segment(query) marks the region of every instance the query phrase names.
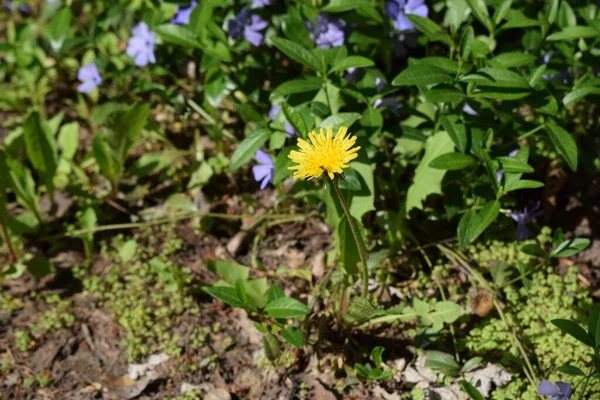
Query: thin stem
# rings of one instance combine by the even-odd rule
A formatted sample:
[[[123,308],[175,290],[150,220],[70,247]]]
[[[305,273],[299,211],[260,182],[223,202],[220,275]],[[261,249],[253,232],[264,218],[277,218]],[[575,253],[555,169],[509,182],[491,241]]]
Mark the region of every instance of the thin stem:
[[[589,381],[594,370],[594,369],[593,365],[590,369],[590,370],[585,378],[583,387],[580,393],[579,399],[582,400],[584,399],[585,394]]]
[[[360,236],[353,218],[345,201],[342,193],[338,185],[337,176],[334,176],[334,178],[330,180],[342,207],[349,225],[358,249],[361,261],[363,286],[362,291],[362,297],[366,298],[368,294],[368,280],[369,274],[366,253],[362,239]]]
[[[518,137],[518,140],[521,140],[526,138],[534,134],[540,130],[545,128],[545,125],[543,124],[535,128],[534,128],[527,132],[523,134]]]
[[[106,225],[76,230],[47,237],[44,239],[53,239],[61,237],[76,237],[84,234],[105,231],[128,229],[139,228],[143,227],[163,224],[198,217],[207,217],[236,220],[247,218],[257,219],[257,223],[263,220],[274,219],[278,219],[279,223],[295,221],[306,219],[314,215],[312,214],[300,214],[296,215],[282,214],[269,214],[258,216],[243,214],[205,213],[207,212],[193,212],[170,217],[167,217],[149,221],[136,223],[127,223]]]
[[[11,242],[6,225],[4,220],[0,220],[0,224],[2,231],[3,236],[8,248],[9,252],[11,256],[11,264],[16,262],[18,258],[14,249]]]

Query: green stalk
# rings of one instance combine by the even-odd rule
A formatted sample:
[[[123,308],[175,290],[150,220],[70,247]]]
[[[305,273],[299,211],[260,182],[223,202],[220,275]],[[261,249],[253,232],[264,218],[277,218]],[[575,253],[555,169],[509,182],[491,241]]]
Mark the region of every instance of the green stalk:
[[[362,297],[366,298],[368,294],[368,279],[369,275],[365,248],[362,239],[359,234],[357,227],[345,201],[342,193],[338,185],[337,177],[335,175],[333,179],[329,178],[332,184],[341,205],[343,209],[358,249],[361,262],[362,278],[363,282],[362,293]]]

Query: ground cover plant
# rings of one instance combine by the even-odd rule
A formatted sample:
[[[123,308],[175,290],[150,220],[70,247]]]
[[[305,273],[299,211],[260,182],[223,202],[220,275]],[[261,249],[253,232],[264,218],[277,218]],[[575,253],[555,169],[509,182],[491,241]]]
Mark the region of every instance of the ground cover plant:
[[[0,18],[0,391],[3,398],[208,399],[322,399],[345,398],[422,399],[600,399],[600,250],[599,225],[600,115],[600,4],[590,0],[167,0],[34,1],[3,1]]]

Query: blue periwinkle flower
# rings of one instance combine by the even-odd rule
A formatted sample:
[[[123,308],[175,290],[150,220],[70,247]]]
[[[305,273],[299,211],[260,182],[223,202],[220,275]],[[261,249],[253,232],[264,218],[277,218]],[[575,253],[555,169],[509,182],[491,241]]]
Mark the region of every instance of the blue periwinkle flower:
[[[22,13],[27,14],[31,13],[31,9],[28,5],[24,4],[20,4],[17,9]],[[9,0],[10,1],[6,1],[5,6],[8,11],[13,11],[14,9],[14,4],[13,2]]]
[[[259,164],[252,167],[254,178],[257,182],[261,182],[260,189],[263,190],[269,183],[273,181],[274,173],[274,162],[270,156],[265,152],[259,149],[256,153],[255,159]]]
[[[99,86],[103,82],[95,62],[91,62],[80,68],[78,72],[77,78],[82,82],[77,89],[79,93],[89,93]]]
[[[267,23],[257,15],[250,14],[250,10],[248,8],[244,7],[236,17],[228,21],[229,36],[236,40],[240,40],[245,39],[254,46],[258,46],[261,44],[264,34],[260,32],[267,27]]]
[[[172,18],[171,23],[175,24],[184,25],[188,25],[192,11],[197,7],[198,3],[197,1],[191,1],[190,5],[186,7],[178,7],[177,10],[176,15]]]
[[[552,396],[546,399],[549,400],[570,400],[572,391],[572,388],[570,384],[563,382],[556,382],[556,385],[551,382],[547,380],[542,380],[538,387],[538,394],[545,396]]]
[[[273,4],[275,0],[252,0],[251,8],[260,8],[268,6]]]
[[[326,14],[322,13],[316,18],[316,24],[307,21],[307,25],[312,32],[313,30],[312,37],[319,48],[330,48],[344,45],[345,35],[344,29],[346,25],[345,21],[341,19],[330,19]]]
[[[551,81],[557,79],[561,81],[565,84],[568,84],[569,76],[568,71],[564,70],[554,74],[544,74],[543,76],[547,81]],[[543,56],[543,63],[547,65],[548,65],[551,60],[551,58],[557,53],[554,51],[550,51]]]
[[[510,215],[513,220],[517,223],[516,233],[516,237],[517,241],[521,241],[526,240],[529,236],[529,230],[527,226],[534,218],[542,215],[544,211],[540,209],[540,203],[539,202],[529,211],[527,207],[520,213],[511,213]]]
[[[275,121],[282,108],[283,107],[279,104],[274,104],[269,111],[268,116],[270,121]],[[290,138],[294,136],[298,134],[297,133],[293,126],[286,120],[284,127],[284,129],[286,133],[286,138]]]
[[[146,23],[142,21],[131,30],[133,36],[128,41],[126,52],[126,54],[134,58],[136,66],[144,67],[148,65],[148,63],[155,63],[156,61],[154,53],[155,43],[155,34],[151,31],[149,29]]]
[[[428,15],[428,7],[424,4],[424,0],[388,0],[386,3],[386,8],[388,13],[392,19],[394,24],[394,28],[401,31],[414,29],[415,27],[406,15],[411,14],[417,15],[426,18]]]

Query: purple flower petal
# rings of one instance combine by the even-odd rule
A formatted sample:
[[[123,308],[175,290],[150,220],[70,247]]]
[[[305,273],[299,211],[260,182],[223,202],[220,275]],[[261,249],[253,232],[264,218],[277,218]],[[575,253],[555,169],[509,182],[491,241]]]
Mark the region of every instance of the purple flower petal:
[[[407,7],[406,14],[416,15],[425,18],[429,17],[428,16],[428,7],[425,5],[420,5],[415,8],[409,9]]]
[[[394,28],[401,31],[414,29],[414,26],[406,16],[404,13],[400,13],[396,19],[394,23]]]
[[[92,92],[97,86],[93,81],[89,80],[84,82],[78,86],[77,91],[81,93],[87,93],[85,94]]]
[[[282,106],[279,104],[274,104],[270,109],[268,115],[268,117],[270,121],[274,121],[281,110]]]
[[[289,138],[298,135],[298,134],[294,127],[290,123],[286,121],[285,124],[284,129],[286,132],[286,137]]]
[[[538,394],[546,396],[549,395],[560,395],[560,393],[558,389],[554,384],[547,380],[542,380],[539,385],[538,388]]]
[[[249,25],[247,26],[251,29],[255,31],[262,30],[266,28],[267,26],[267,22],[262,19],[257,15],[251,15],[251,20]]]
[[[199,3],[196,1],[192,1],[188,7],[178,7],[176,14],[172,19],[171,23],[175,24],[186,25],[188,24],[192,12]]]
[[[95,63],[91,62],[82,67],[78,70],[78,73],[77,78],[81,81],[91,80],[95,77],[99,75],[99,72]]]
[[[255,158],[258,163],[263,164],[269,166],[274,166],[274,162],[273,161],[269,154],[259,149],[256,153]]]
[[[570,384],[563,382],[556,382],[556,384],[558,387],[563,396],[567,397],[565,398],[570,398],[572,392],[572,388]]]
[[[253,46],[258,47],[261,43],[264,35],[259,32],[253,30],[249,27],[245,27],[244,31],[244,35],[245,39],[253,45]]]
[[[271,167],[267,165],[256,165],[252,167],[253,174],[256,181],[260,181],[269,175],[271,171],[272,167]]]
[[[477,111],[472,108],[468,103],[465,103],[462,110],[465,113],[472,116],[478,115]]]

